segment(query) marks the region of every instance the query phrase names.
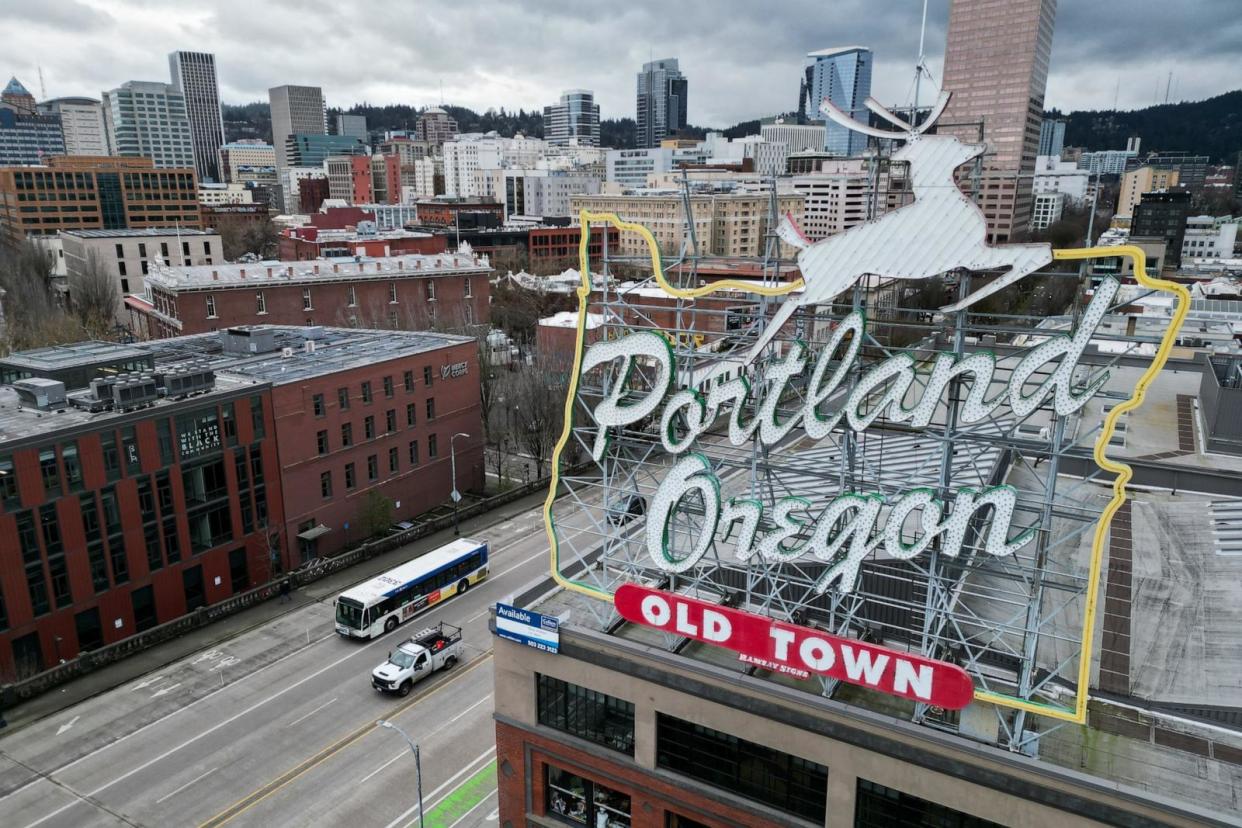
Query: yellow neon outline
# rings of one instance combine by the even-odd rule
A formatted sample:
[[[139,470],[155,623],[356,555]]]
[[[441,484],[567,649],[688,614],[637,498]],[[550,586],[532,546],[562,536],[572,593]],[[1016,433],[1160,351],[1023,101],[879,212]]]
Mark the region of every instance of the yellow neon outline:
[[[1106,451],[1120,416],[1141,406],[1148,387],[1164,366],[1189,309],[1190,294],[1183,285],[1147,275],[1144,250],[1134,245],[1112,247],[1053,250],[1053,260],[1083,260],[1124,257],[1133,261],[1135,278],[1143,287],[1171,292],[1178,298],[1173,317],[1148,368],[1139,379],[1131,396],[1114,406],[1105,417],[1101,432],[1093,448],[1093,458],[1102,469],[1114,473],[1113,496],[1102,512],[1094,531],[1084,610],[1076,695],[1073,708],[1028,701],[989,691],[975,690],[974,699],[1077,724],[1086,723],[1089,680],[1103,556],[1112,518],[1127,499],[1126,486],[1134,473],[1128,464],[1108,458]],[[565,577],[559,569],[559,549],[552,509],[560,479],[560,457],[572,434],[573,403],[576,398],[584,348],[588,305],[591,291],[588,249],[591,222],[605,222],[620,231],[638,232],[650,251],[655,279],[664,291],[677,298],[694,298],[727,289],[737,289],[768,296],[785,295],[801,285],[801,280],[777,287],[758,287],[746,281],[726,280],[694,289],[678,289],[669,284],[664,275],[658,244],[648,228],[622,219],[614,213],[598,213],[582,210],[579,215],[580,236],[580,285],[576,292],[579,300],[575,356],[565,403],[563,429],[552,456],[550,485],[544,505],[544,524],[549,543],[551,576],[563,588],[612,603],[614,595]]]

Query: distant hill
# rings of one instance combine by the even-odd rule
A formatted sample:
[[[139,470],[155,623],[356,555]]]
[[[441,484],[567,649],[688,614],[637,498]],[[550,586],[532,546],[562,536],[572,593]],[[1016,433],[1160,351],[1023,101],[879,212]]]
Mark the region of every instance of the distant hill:
[[[1242,89],[1200,101],[1158,105],[1131,111],[1076,111],[1065,115],[1056,110],[1046,113],[1046,117],[1067,119],[1065,146],[1081,146],[1091,150],[1124,149],[1127,138],[1137,135],[1142,137],[1141,149],[1143,153],[1151,151],[1183,151],[1194,154],[1210,156],[1216,163],[1234,163],[1242,146]]]

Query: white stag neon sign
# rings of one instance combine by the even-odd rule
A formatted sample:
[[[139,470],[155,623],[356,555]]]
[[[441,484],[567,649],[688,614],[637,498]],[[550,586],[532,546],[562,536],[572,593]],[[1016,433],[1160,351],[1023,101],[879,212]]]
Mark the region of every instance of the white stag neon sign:
[[[722,500],[721,483],[707,458],[691,451],[697,439],[729,408],[728,440],[737,447],[755,437],[773,447],[800,426],[808,437],[820,441],[835,429],[865,430],[879,417],[914,428],[930,426],[952,380],[970,382],[958,421],[966,425],[984,420],[1003,404],[1019,419],[1029,415],[1051,398],[1053,410],[1061,417],[1078,411],[1109,378],[1103,371],[1084,386],[1074,381],[1078,362],[1119,289],[1119,282],[1107,278],[1098,288],[1074,334],[1053,336],[1028,349],[1013,369],[1006,387],[990,396],[997,367],[991,353],[938,354],[929,371],[920,376],[911,355],[902,353],[867,368],[836,410],[820,410],[833,396],[839,397],[860,353],[865,323],[860,311],[846,315],[817,358],[799,341],[767,373],[765,394],[756,400],[745,377],[710,384],[710,389],[685,388],[672,392],[673,355],[666,339],[653,331],[641,331],[591,345],[582,358],[583,374],[620,359],[618,375],[592,413],[598,427],[591,454],[599,462],[607,450],[609,430],[633,425],[659,412],[659,435],[665,451],[678,458],[660,484],[646,516],[646,547],[657,567],[680,573],[698,564],[716,539],[727,540],[737,528],[736,557],[784,563],[807,555],[830,565],[814,586],[821,593],[833,586],[842,593],[853,590],[862,560],[881,547],[892,558],[909,560],[926,551],[939,536],[941,555],[957,557],[973,519],[991,509],[990,525],[980,533],[982,551],[993,556],[1012,555],[1034,539],[1034,528],[1010,537],[1018,493],[1008,485],[956,491],[949,506],[927,489],[914,489],[891,501],[878,494],[843,493],[832,500],[815,519],[808,539],[798,542],[808,525],[796,514],[811,507],[806,499],[791,496],[773,503],[770,523],[777,527],[759,538],[764,505],[749,499]],[[703,530],[690,549],[679,556],[670,549],[669,524],[684,499],[695,491],[703,498]],[[778,423],[777,407],[790,382],[808,370],[804,406],[794,415]],[[646,391],[636,394],[627,379],[638,363],[654,367],[654,378]],[[903,539],[903,526],[916,513],[920,514],[918,536],[911,542]],[[888,515],[883,526],[877,525],[885,508]],[[747,410],[758,412],[743,423]],[[916,400],[905,402],[921,388]]]
[[[798,308],[826,303],[868,274],[904,279],[926,279],[955,269],[980,270],[1008,268],[1008,272],[943,310],[955,312],[1009,286],[1052,260],[1051,246],[1044,244],[1018,244],[992,247],[986,243],[986,220],[978,207],[959,190],[953,179],[954,169],[984,153],[984,145],[964,143],[952,135],[924,134],[945,111],[950,95],[943,91],[928,117],[916,128],[868,97],[866,107],[903,130],[899,132],[880,130],[857,122],[825,98],[820,110],[834,121],[850,129],[875,137],[907,141],[891,158],[908,163],[914,202],[817,243],[808,243],[787,214],[777,233],[799,251],[797,258],[806,290],[788,297],[745,358],[746,363],[753,361]]]

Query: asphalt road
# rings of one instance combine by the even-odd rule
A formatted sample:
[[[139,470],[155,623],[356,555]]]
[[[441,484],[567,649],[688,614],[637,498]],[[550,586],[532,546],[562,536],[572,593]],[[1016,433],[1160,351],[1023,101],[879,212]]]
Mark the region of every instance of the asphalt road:
[[[377,719],[393,720],[420,744],[424,811],[427,826],[496,826],[492,664],[488,609],[547,572],[547,545],[538,508],[494,526],[482,536],[491,543],[491,577],[468,592],[420,615],[390,635],[367,642],[347,641],[333,633],[331,596],[15,732],[0,741],[0,822],[11,828],[46,826],[344,825],[394,828],[418,821],[414,757],[399,733],[375,727]],[[441,620],[464,627],[465,661],[418,684],[408,698],[382,696],[369,687],[369,674],[390,649],[414,630]]]

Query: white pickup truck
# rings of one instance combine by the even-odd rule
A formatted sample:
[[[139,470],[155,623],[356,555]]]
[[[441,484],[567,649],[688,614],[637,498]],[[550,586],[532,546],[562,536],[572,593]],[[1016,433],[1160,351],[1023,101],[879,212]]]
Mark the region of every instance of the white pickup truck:
[[[438,626],[419,631],[388,654],[387,660],[373,670],[371,682],[374,689],[387,693],[394,692],[402,696],[408,695],[413,685],[440,669],[449,669],[461,659],[463,652],[461,629],[441,622]]]

